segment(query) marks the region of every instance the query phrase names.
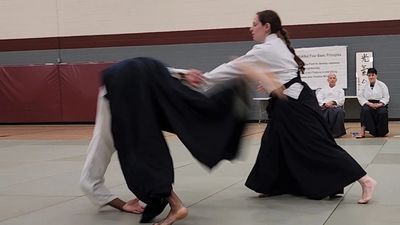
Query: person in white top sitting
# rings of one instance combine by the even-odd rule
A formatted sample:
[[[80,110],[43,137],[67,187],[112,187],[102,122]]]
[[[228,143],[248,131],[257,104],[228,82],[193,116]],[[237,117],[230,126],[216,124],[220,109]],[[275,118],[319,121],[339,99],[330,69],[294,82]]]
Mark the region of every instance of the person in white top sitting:
[[[346,134],[346,132],[344,124],[345,112],[343,108],[345,98],[343,89],[336,86],[337,79],[336,74],[330,73],[327,80],[329,85],[318,90],[317,89],[316,95],[324,117],[328,123],[328,124],[333,136],[336,138],[340,137]]]
[[[370,134],[376,137],[382,137],[386,135],[389,131],[388,126],[388,114],[389,92],[387,86],[382,82],[377,79],[377,70],[374,68],[369,68],[367,72],[369,82],[364,85],[358,95],[358,100],[362,108],[361,109],[360,117],[361,125],[361,130],[357,138],[361,138],[365,137],[365,131],[369,131]]]

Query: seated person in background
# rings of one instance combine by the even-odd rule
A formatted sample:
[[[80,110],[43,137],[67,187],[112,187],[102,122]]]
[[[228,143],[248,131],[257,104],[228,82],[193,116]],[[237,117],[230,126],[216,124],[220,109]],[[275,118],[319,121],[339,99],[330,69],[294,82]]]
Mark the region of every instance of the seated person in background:
[[[344,90],[336,86],[337,79],[335,73],[330,73],[327,80],[329,85],[325,87],[318,90],[316,93],[317,98],[322,111],[323,117],[325,118],[329,125],[332,135],[336,138],[340,137],[346,134],[344,123],[345,112],[342,107],[345,101]]]
[[[361,107],[360,119],[361,123],[361,130],[357,138],[361,138],[365,137],[365,131],[369,131],[370,134],[376,137],[383,137],[389,132],[388,127],[388,109],[387,105],[390,97],[388,89],[386,85],[382,82],[377,79],[377,70],[374,68],[369,68],[367,72],[369,82],[364,85],[361,89],[357,97]]]

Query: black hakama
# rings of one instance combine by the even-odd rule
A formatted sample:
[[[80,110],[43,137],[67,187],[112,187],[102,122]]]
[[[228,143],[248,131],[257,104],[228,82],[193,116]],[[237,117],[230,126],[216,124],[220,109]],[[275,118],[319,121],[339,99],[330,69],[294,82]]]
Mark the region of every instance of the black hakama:
[[[346,130],[344,124],[345,113],[344,109],[340,107],[335,107],[337,108],[326,108],[322,109],[322,114],[325,119],[328,123],[329,128],[334,138],[340,137],[346,134]]]
[[[366,175],[366,173],[356,161],[343,149],[337,144],[331,134],[326,122],[322,116],[320,110],[317,100],[311,89],[303,82],[304,87],[298,100],[291,98],[286,101],[272,98],[271,105],[269,109],[270,119],[266,129],[263,135],[259,153],[255,164],[246,182],[246,186],[257,192],[271,195],[284,194],[302,195],[312,199],[321,199],[338,193],[342,193],[344,187]]]
[[[361,111],[360,116],[361,126],[364,126],[366,131],[369,131],[370,134],[376,137],[382,137],[386,135],[389,131],[388,126],[388,109],[387,105],[379,108],[378,109],[374,109],[368,106],[369,105],[365,105],[361,107]],[[379,102],[378,100],[374,103]]]
[[[130,190],[141,200],[147,204],[141,222],[148,222],[163,211],[167,203],[166,197],[170,196],[174,179],[174,169],[173,164],[166,141],[161,130],[175,133],[195,158],[208,167],[211,168],[224,159],[233,159],[237,155],[240,138],[246,119],[246,101],[243,83],[237,80],[230,82],[224,87],[220,87],[219,91],[210,96],[204,95],[184,85],[177,79],[172,77],[163,64],[151,58],[134,58],[118,63],[103,71],[103,79],[107,92],[106,96],[110,103],[113,138],[125,179]]]

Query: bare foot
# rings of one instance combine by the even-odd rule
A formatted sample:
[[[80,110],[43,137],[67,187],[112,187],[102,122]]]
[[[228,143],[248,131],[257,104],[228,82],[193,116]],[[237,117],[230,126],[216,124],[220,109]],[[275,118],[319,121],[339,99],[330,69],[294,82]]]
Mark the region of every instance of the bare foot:
[[[271,195],[263,193],[259,193],[261,194],[258,194],[258,198],[264,198],[272,196]]]
[[[171,210],[166,218],[158,222],[153,224],[154,225],[171,225],[175,222],[184,218],[188,215],[188,210],[187,208],[182,206],[178,209],[171,209]]]
[[[258,196],[258,198],[264,198],[276,196],[281,194],[275,194],[277,193],[273,194],[263,193],[259,193]]]
[[[133,213],[138,214],[143,213],[144,209],[144,207],[140,205],[139,201],[136,197],[136,199],[131,200],[127,202],[127,203],[122,206],[122,208],[124,211]]]
[[[361,178],[359,182],[360,182],[362,189],[362,194],[361,198],[358,202],[358,204],[367,204],[372,197],[377,183],[374,179],[368,176],[363,176],[365,177]]]
[[[358,135],[354,137],[356,137],[356,139],[365,138],[365,134],[366,136],[365,132],[365,128],[366,127],[362,126],[360,131]]]

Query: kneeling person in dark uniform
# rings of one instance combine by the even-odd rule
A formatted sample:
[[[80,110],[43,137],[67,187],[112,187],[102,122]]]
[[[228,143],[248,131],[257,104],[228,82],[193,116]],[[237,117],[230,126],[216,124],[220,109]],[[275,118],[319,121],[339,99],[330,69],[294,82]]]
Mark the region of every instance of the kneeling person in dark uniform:
[[[365,84],[358,95],[358,100],[362,108],[361,109],[360,117],[361,123],[361,131],[358,138],[362,138],[365,137],[365,131],[369,131],[370,134],[376,137],[383,137],[389,132],[388,127],[388,113],[389,93],[387,86],[382,82],[377,79],[377,71],[374,67],[367,70],[368,75],[369,83]]]

